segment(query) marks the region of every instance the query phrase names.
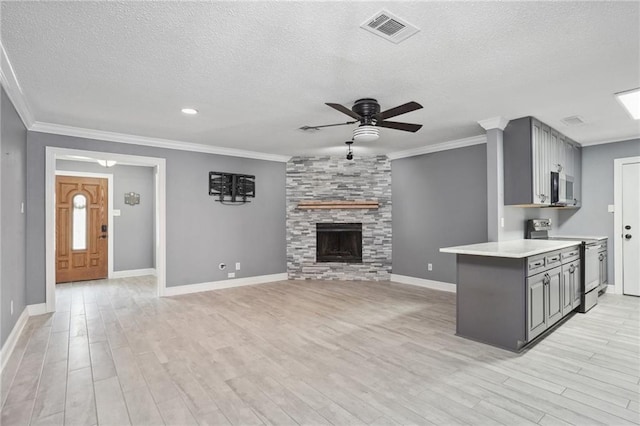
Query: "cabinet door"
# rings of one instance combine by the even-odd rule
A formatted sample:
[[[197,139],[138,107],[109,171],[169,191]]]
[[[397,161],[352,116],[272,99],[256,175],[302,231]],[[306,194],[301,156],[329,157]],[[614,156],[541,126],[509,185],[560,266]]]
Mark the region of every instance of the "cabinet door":
[[[559,136],[558,132],[550,128],[549,132],[550,136],[550,150],[551,156],[549,159],[549,163],[550,171],[559,172],[562,170],[563,164],[563,159],[564,155],[563,148],[559,140]]]
[[[572,308],[574,310],[580,306],[580,303],[582,291],[581,273],[582,275],[581,266],[581,262],[582,261],[578,260],[571,263],[575,266],[575,270],[573,274],[572,287],[572,293],[573,297],[572,304]]]
[[[542,175],[543,153],[542,127],[541,123],[536,120],[532,120],[532,166],[533,204],[542,204],[543,202],[541,197],[542,187]]]
[[[562,280],[561,284],[562,290],[562,316],[566,315],[572,311],[573,293],[572,281],[574,280],[575,268],[571,268],[571,263],[562,265]]]
[[[575,145],[574,154],[574,190],[574,194],[575,206],[580,207],[581,205],[581,196],[582,174],[582,149],[579,145]]]
[[[530,341],[543,332],[546,328],[546,323],[545,298],[547,277],[545,273],[541,273],[527,278],[527,341]]]
[[[547,281],[547,297],[546,301],[547,303],[546,308],[548,314],[547,321],[547,328],[562,318],[562,298],[563,292],[562,285],[562,275],[561,266],[547,271],[546,274],[550,277]]]
[[[567,176],[574,177],[574,151],[575,149],[573,143],[572,143],[564,137],[562,137],[562,141],[563,147],[565,154],[564,164],[564,169]]]
[[[540,165],[539,163],[540,183],[540,200],[542,204],[550,204],[551,184],[551,178],[550,174],[551,170],[552,157],[552,153],[550,128],[542,123],[541,128],[541,145],[542,157]]]

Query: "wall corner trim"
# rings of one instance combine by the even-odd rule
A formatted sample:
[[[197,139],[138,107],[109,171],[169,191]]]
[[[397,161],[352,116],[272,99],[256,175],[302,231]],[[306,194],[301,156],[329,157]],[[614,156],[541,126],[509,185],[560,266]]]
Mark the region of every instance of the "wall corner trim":
[[[184,151],[205,153],[244,158],[287,163],[291,157],[282,155],[264,153],[230,148],[220,147],[188,142],[120,133],[100,130],[91,129],[45,122],[35,121],[29,128],[30,131],[82,138],[153,147]]]
[[[391,160],[393,160],[415,156],[464,147],[486,143],[486,135],[479,135],[476,136],[435,144],[407,150],[394,152],[386,155]]]
[[[111,278],[117,279],[118,278],[126,278],[133,277],[146,276],[151,275],[156,276],[156,268],[145,268],[147,269],[126,270],[118,271],[114,271]]]
[[[29,316],[28,307],[25,307],[5,342],[0,351],[0,372],[3,370],[11,356],[16,346],[18,340],[21,335],[24,328],[28,320]]]
[[[504,130],[509,122],[509,120],[502,116],[498,116],[483,120],[479,120],[477,123],[487,131],[493,129]]]
[[[15,108],[27,129],[28,129],[34,124],[34,117],[30,109],[27,101],[4,47],[0,41],[0,82],[5,89],[9,98],[13,103]]]
[[[279,274],[265,275],[217,281],[186,285],[171,287],[167,287],[164,292],[164,296],[174,296],[201,292],[215,290],[244,286],[270,283],[280,281],[285,281],[289,278],[287,273],[281,273]]]
[[[456,284],[452,283],[438,281],[406,276],[394,274],[391,274],[391,281],[393,282],[427,288],[435,290],[456,293]]]

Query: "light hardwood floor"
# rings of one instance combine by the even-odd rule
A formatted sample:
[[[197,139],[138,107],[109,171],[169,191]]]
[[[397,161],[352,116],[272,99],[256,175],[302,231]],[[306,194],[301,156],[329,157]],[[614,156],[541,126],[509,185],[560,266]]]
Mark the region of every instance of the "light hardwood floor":
[[[639,424],[639,403],[639,298],[605,295],[590,313],[576,315],[524,354],[515,354],[455,336],[455,295],[421,288],[389,283],[290,281],[159,299],[155,298],[152,277],[135,278],[61,285],[57,289],[58,313],[31,317],[2,376],[2,425],[124,425],[128,424],[215,425],[299,424],[374,425],[417,424],[539,425]]]

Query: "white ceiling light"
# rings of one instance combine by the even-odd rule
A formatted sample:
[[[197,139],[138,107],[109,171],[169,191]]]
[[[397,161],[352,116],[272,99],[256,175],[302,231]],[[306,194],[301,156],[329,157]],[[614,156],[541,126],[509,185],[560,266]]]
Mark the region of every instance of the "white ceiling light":
[[[640,88],[635,89],[623,92],[617,93],[616,96],[618,100],[625,108],[632,117],[636,120],[640,120]]]
[[[114,160],[97,160],[97,163],[102,166],[105,167],[113,167],[117,162]]]
[[[198,114],[198,110],[191,108],[183,108],[182,107],[181,112],[188,115],[194,115]]]
[[[377,127],[370,125],[361,125],[353,131],[353,140],[359,142],[369,142],[377,140],[379,137],[379,130]]]

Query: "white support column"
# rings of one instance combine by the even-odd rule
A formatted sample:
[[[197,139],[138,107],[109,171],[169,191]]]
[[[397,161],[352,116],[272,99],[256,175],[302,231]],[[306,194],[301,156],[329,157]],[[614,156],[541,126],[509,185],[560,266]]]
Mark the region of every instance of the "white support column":
[[[504,213],[504,179],[503,156],[503,131],[509,121],[503,117],[495,117],[477,122],[487,131],[487,141],[486,145],[487,155],[487,217],[488,223],[487,232],[488,241],[501,241],[503,235]]]

